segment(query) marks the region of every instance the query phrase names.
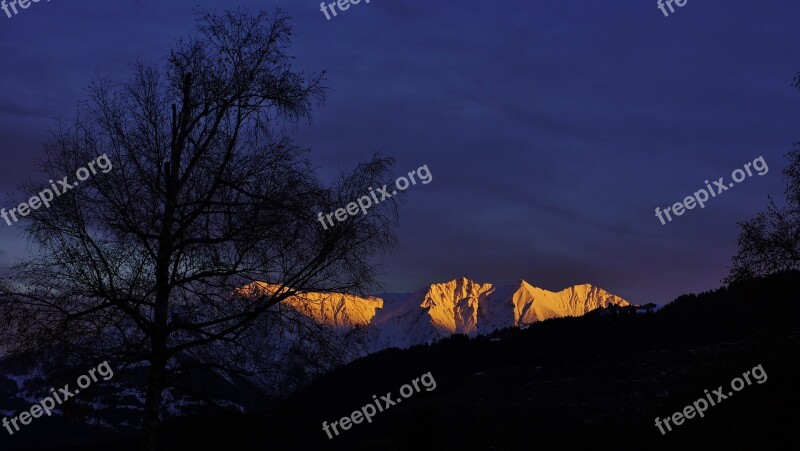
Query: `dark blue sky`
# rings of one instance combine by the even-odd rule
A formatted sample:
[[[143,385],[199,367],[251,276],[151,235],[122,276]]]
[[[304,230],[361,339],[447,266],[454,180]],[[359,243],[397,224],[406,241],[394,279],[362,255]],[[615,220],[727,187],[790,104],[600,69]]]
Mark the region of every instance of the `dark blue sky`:
[[[314,71],[328,69],[331,89],[326,106],[316,113],[313,125],[298,128],[297,141],[313,149],[312,158],[324,174],[350,167],[377,151],[397,157],[397,172],[407,172],[427,163],[434,177],[433,183],[411,187],[401,214],[400,247],[386,258],[385,282],[387,291],[404,291],[465,275],[483,282],[509,283],[521,278],[553,291],[575,283],[593,283],[635,302],[667,302],[682,293],[717,288],[735,250],[737,224],[764,208],[768,194],[781,195],[783,156],[800,137],[800,95],[790,84],[800,66],[800,4],[795,0],[748,1],[694,0],[665,18],[652,0],[529,2],[386,0],[363,1],[328,22],[319,9],[319,1],[54,1],[37,3],[8,20],[0,11],[0,187],[7,193],[34,173],[41,143],[59,116],[71,117],[95,72],[126,80],[134,59],[159,60],[178,37],[192,30],[194,6],[267,8],[282,7],[295,18],[294,52],[298,68]],[[717,180],[763,154],[771,172],[748,180],[664,226],[653,216],[656,205],[665,208],[702,187],[704,180]],[[27,251],[15,228],[0,226],[0,256],[6,265]]]

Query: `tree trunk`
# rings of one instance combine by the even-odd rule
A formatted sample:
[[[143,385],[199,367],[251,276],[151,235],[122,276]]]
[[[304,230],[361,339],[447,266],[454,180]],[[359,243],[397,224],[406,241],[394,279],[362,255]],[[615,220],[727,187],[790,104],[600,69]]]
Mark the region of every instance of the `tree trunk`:
[[[155,265],[155,299],[153,323],[150,331],[151,347],[152,352],[150,361],[151,365],[141,431],[142,451],[156,451],[158,442],[159,416],[162,396],[166,383],[166,366],[168,358],[167,344],[168,330],[167,332],[170,294],[170,276],[169,271],[173,249],[173,238],[172,233],[178,194],[178,176],[181,159],[181,155],[187,134],[187,124],[189,120],[191,105],[190,99],[192,75],[188,73],[183,81],[184,107],[178,119],[177,106],[173,104],[173,132],[170,156],[170,161],[164,163],[165,189],[164,211],[158,241],[158,250]]]
[[[163,391],[165,387],[165,381],[166,363],[165,359],[159,358],[155,358],[151,360],[151,365],[149,374],[146,398],[140,432],[141,434],[141,449],[144,451],[156,451],[159,425],[159,416],[161,405]]]

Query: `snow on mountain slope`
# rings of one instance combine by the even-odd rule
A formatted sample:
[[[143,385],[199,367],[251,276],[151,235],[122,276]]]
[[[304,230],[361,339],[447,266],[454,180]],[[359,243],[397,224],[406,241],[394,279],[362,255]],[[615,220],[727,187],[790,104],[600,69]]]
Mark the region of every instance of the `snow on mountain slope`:
[[[381,298],[373,297],[361,297],[349,294],[308,292],[286,299],[283,303],[318,322],[342,330],[348,330],[355,326],[367,326],[375,316],[377,310],[383,308],[384,302]],[[263,291],[269,292],[278,289],[274,285],[258,282],[247,287],[242,291],[251,295]]]
[[[476,334],[478,323],[479,302],[492,290],[492,284],[479,284],[462,277],[445,283],[433,284],[414,293],[401,302],[401,307],[389,312],[381,312],[372,323],[379,328],[382,340],[390,346],[406,347],[421,343],[429,343],[456,333]]]
[[[354,326],[367,326],[376,315],[376,311],[383,308],[384,300],[374,297],[361,297],[352,295],[336,293],[307,293],[300,297],[293,297],[286,302],[294,308],[319,322],[339,328],[350,328]]]
[[[405,309],[385,314],[379,313],[373,323],[379,327],[385,340],[393,346],[405,347],[421,343],[428,343],[455,333],[470,335],[486,334],[498,329],[514,326],[525,327],[535,322],[557,317],[580,316],[592,310],[612,304],[620,306],[630,305],[627,301],[604,290],[587,284],[567,288],[558,292],[553,292],[532,286],[524,281],[508,286],[496,287],[491,284],[481,284],[462,278],[443,283],[432,285],[411,295],[403,303]]]
[[[556,293],[534,287],[522,280],[518,289],[514,294],[512,300],[514,307],[514,313],[515,325],[522,326],[546,319],[558,317],[575,316],[580,316],[597,308],[606,307],[610,304],[621,306],[630,305],[627,301],[606,291],[588,284],[579,285],[564,289]]]
[[[414,293],[388,296],[384,299],[332,293],[310,293],[285,301],[289,306],[320,323],[344,329],[359,325],[369,327],[372,341],[369,348],[376,350],[392,347],[406,347],[422,343],[429,343],[456,333],[473,336],[512,326],[525,327],[535,322],[557,317],[580,316],[592,310],[610,305],[627,306],[627,301],[606,291],[588,284],[578,285],[554,292],[535,287],[522,280],[513,285],[497,287],[489,283],[481,284],[461,277],[444,283],[433,284]]]

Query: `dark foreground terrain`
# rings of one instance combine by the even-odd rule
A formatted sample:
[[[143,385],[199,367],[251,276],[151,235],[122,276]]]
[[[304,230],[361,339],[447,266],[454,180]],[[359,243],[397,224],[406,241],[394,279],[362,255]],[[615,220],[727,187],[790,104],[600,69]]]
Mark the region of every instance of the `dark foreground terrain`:
[[[163,429],[163,449],[315,450],[320,449],[373,450],[674,449],[782,449],[794,441],[800,402],[800,273],[786,273],[698,295],[683,296],[656,313],[638,314],[607,311],[582,317],[546,321],[524,330],[507,330],[483,338],[454,337],[432,346],[419,346],[406,351],[390,350],[364,358],[327,375],[265,415],[194,417],[166,422]],[[662,436],[654,422],[656,417],[666,418],[722,385],[727,395],[732,379],[761,364],[768,378],[763,384],[753,383],[705,412],[705,418],[694,417]],[[330,424],[389,392],[398,399],[400,387],[430,371],[437,388],[416,393],[373,418],[373,422],[357,424],[330,440],[322,430],[323,420]],[[94,448],[37,448],[42,449],[134,449],[132,440],[110,439]]]

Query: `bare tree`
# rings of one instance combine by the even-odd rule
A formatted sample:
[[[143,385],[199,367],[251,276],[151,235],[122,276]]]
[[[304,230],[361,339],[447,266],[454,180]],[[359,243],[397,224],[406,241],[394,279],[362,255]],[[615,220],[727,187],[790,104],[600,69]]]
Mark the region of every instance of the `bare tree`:
[[[800,141],[787,156],[788,164],[783,173],[786,185],[785,193],[786,205],[780,206],[770,198],[767,210],[757,215],[754,219],[740,223],[741,232],[738,241],[738,252],[733,258],[733,267],[724,282],[730,283],[768,275],[779,271],[800,269]],[[800,74],[794,80],[794,86],[800,90]]]
[[[288,49],[292,32],[289,18],[281,12],[252,15],[240,10],[217,15],[200,13],[196,34],[178,42],[162,64],[135,63],[132,81],[119,85],[103,79],[92,84],[89,97],[74,120],[54,133],[42,165],[44,179],[59,180],[104,153],[114,165],[109,174],[97,174],[55,200],[50,208],[34,211],[26,218],[25,231],[35,253],[2,281],[4,342],[13,351],[62,347],[80,358],[107,357],[118,363],[149,365],[141,431],[144,450],[154,450],[163,394],[172,373],[183,371],[180,356],[193,355],[192,363],[234,372],[258,372],[258,362],[254,360],[252,327],[281,301],[303,292],[361,292],[374,284],[373,256],[389,249],[395,240],[396,204],[391,200],[325,230],[316,217],[344,206],[388,178],[391,160],[375,156],[326,187],[317,179],[304,151],[293,144],[289,136],[293,124],[310,118],[312,107],[324,100],[324,74],[309,75],[293,70]],[[265,281],[280,288],[257,296],[236,296],[237,289],[254,281]],[[26,185],[30,193],[41,191],[41,182]]]
[[[738,252],[733,258],[733,265],[729,274],[725,280],[726,284],[764,276],[785,270],[800,269],[800,211],[796,206],[779,207],[771,199],[767,211],[760,213],[753,219],[740,224],[741,231],[738,241]]]

